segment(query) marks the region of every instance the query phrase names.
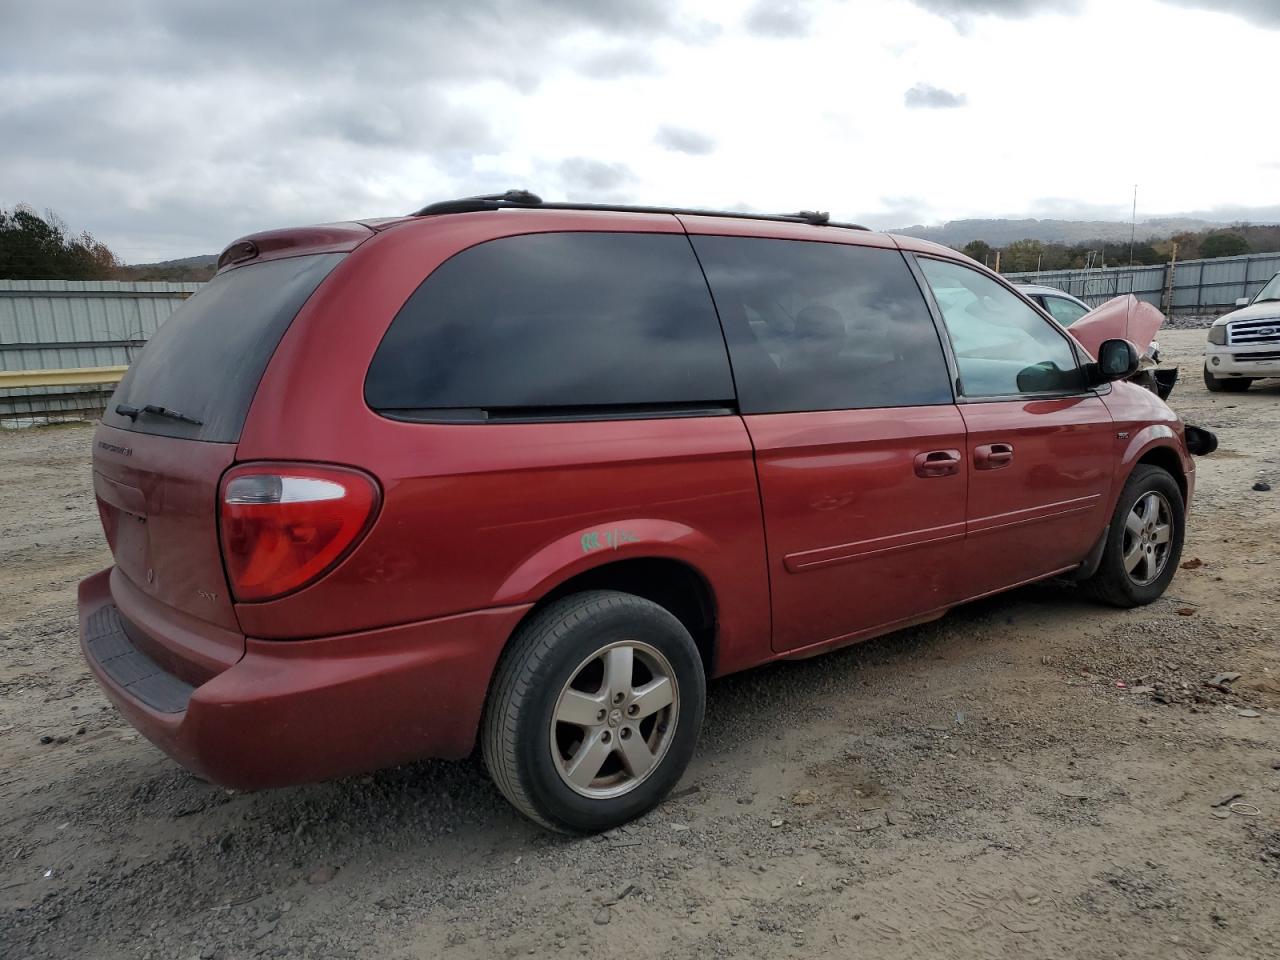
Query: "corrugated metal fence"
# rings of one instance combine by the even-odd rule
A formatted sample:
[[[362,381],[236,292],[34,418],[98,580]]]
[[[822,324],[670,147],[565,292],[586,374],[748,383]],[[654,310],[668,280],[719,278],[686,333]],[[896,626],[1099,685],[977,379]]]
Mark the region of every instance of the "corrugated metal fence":
[[[1254,296],[1280,269],[1280,253],[1268,253],[1204,260],[1188,260],[1169,266],[1120,267],[1086,270],[1065,270],[1006,274],[1008,278],[1018,282],[1043,284],[1062,289],[1094,307],[1118,295],[1131,293],[1170,314],[1189,315],[1214,315],[1233,309],[1237,298]]]
[[[0,280],[0,371],[126,366],[170,313],[202,286],[200,282]],[[1157,266],[1008,274],[1009,279],[1058,287],[1095,306],[1121,294],[1132,293],[1167,312],[1179,314],[1217,314],[1233,308],[1236,298],[1253,295],[1280,270],[1280,253],[1179,262],[1175,267]],[[6,420],[100,410],[111,393],[111,385],[0,388],[0,419]]]
[[[0,280],[0,371],[126,366],[171,312],[203,285],[197,282],[22,280]],[[0,418],[18,418],[101,409],[114,385],[69,387],[20,387],[0,390]]]

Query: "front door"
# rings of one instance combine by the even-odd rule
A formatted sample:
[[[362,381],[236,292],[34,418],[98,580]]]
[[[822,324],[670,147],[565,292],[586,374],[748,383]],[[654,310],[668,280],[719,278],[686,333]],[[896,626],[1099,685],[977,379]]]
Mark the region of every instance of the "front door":
[[[691,238],[706,273],[726,332],[740,407],[754,446],[768,551],[775,651],[857,638],[950,604],[958,595],[957,567],[962,560],[968,476],[964,423],[955,403],[939,334],[908,264],[898,250],[852,243],[695,235]]]
[[[1079,355],[1066,334],[994,278],[962,264],[920,256],[918,262],[931,287],[949,333],[958,375],[959,407],[967,432],[966,456],[970,471],[963,593],[971,598],[1079,565],[1107,527],[1116,443],[1111,415],[1102,400],[1086,386]]]
[[[1090,395],[1058,399],[1034,399],[965,404],[960,407],[968,432],[968,453],[972,470],[969,490],[966,595],[976,596],[1079,565],[1107,527],[1115,451],[1111,416],[1101,398]]]

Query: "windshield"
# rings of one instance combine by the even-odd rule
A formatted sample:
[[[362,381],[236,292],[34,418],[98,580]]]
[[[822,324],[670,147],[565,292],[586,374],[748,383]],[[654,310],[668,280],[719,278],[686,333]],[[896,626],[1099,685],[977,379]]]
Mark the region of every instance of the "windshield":
[[[1280,273],[1277,273],[1264,287],[1253,300],[1254,303],[1270,300],[1280,300]]]

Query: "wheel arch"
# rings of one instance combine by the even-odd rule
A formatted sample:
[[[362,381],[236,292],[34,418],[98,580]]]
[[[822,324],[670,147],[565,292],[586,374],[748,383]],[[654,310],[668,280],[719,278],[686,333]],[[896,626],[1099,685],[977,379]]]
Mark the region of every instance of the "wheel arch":
[[[718,624],[716,596],[709,580],[703,572],[686,561],[659,555],[638,555],[610,561],[567,575],[544,592],[512,627],[496,656],[481,708],[480,725],[492,702],[493,685],[500,671],[502,663],[524,625],[549,605],[568,596],[589,590],[614,590],[642,597],[655,603],[676,617],[692,636],[707,677],[713,676],[717,650]]]
[[[1183,469],[1177,450],[1167,444],[1155,443],[1138,452],[1134,459],[1127,460],[1122,482],[1116,485],[1115,501],[1112,506],[1113,512],[1125,487],[1134,470],[1143,465],[1155,466],[1171,474],[1179,488],[1185,503],[1188,497],[1188,481]],[[1066,577],[1074,581],[1085,581],[1094,576],[1101,565],[1110,534],[1110,521],[1079,568]]]
[[[1160,444],[1148,448],[1133,464],[1129,473],[1139,465],[1149,465],[1158,467],[1171,474],[1178,485],[1185,504],[1188,498],[1188,486],[1187,477],[1183,467],[1182,460],[1176,449],[1168,445]]]
[[[717,651],[719,608],[713,577],[709,573],[722,549],[702,531],[670,520],[640,517],[574,530],[542,546],[513,569],[496,591],[492,602],[495,607],[525,602],[534,604],[514,630],[546,605],[570,594],[593,589],[609,589],[641,596],[668,610],[687,628],[694,639],[708,675],[712,675]]]
[[[524,622],[548,605],[564,597],[588,590],[614,590],[642,597],[664,608],[679,620],[693,638],[708,676],[712,675],[715,660],[718,619],[716,597],[710,582],[704,573],[686,561],[666,556],[644,555],[614,560],[577,572],[558,583],[537,600],[513,631],[513,636]]]
[[[1115,492],[1117,499],[1125,483],[1139,465],[1150,465],[1158,467],[1171,474],[1178,485],[1185,503],[1189,499],[1190,486],[1188,474],[1191,469],[1189,454],[1184,453],[1185,448],[1180,436],[1168,423],[1151,424],[1136,432],[1129,441],[1122,459]]]

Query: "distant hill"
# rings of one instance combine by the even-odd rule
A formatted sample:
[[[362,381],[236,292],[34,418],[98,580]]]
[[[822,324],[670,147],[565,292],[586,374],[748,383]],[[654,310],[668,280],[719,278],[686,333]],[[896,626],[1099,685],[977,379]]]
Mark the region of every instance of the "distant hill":
[[[890,231],[959,248],[973,240],[982,240],[994,247],[1002,247],[1017,240],[1030,239],[1048,243],[1074,244],[1093,241],[1128,242],[1132,229],[1130,223],[1111,221],[1081,221],[1050,219],[966,219],[933,226],[915,225]],[[1165,239],[1179,233],[1200,231],[1232,225],[1224,222],[1190,218],[1164,218],[1141,221],[1137,224],[1137,240]]]
[[[129,265],[135,269],[160,269],[187,268],[201,268],[215,265],[219,254],[209,254],[143,264]]]
[[[208,254],[151,263],[122,266],[116,272],[116,278],[123,280],[198,281],[210,280],[216,270],[217,254]]]

